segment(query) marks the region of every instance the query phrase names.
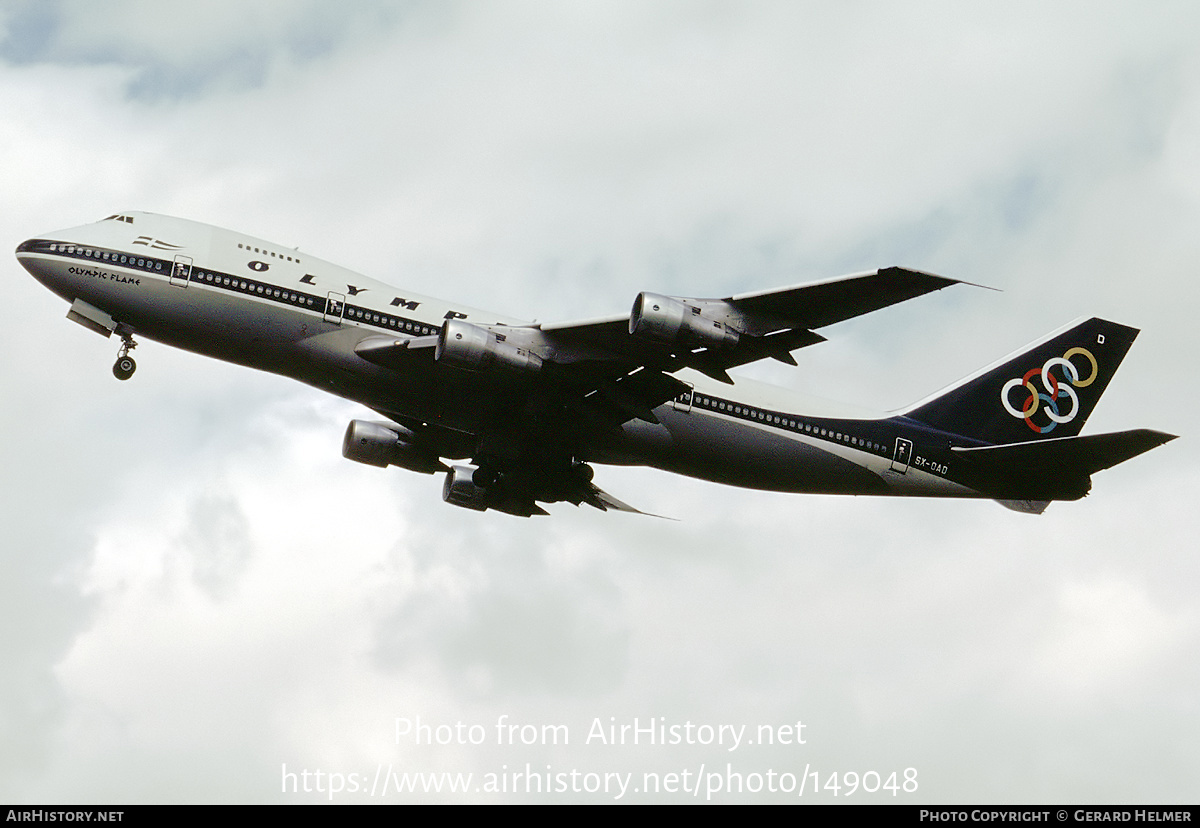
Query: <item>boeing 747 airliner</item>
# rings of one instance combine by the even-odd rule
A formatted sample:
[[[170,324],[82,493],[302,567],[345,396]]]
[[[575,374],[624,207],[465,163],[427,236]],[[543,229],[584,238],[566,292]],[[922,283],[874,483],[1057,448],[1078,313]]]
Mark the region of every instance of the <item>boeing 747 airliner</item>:
[[[902,411],[867,416],[804,400],[785,390],[731,379],[728,370],[767,357],[796,366],[792,352],[826,339],[815,330],[955,284],[955,280],[897,267],[778,289],[716,298],[689,298],[640,292],[629,314],[558,324],[531,323],[402,290],[280,245],[192,221],[132,211],[23,242],[15,253],[28,272],[70,304],[67,318],[122,342],[113,372],[120,380],[133,376],[135,335],[295,379],[368,406],[385,419],[351,421],[343,439],[343,456],[370,465],[444,474],[443,499],[456,506],[521,515],[546,514],[540,503],[566,502],[637,512],[594,485],[592,463],[645,465],[730,485],[786,492],[991,498],[1020,511],[1039,513],[1053,500],[1074,500],[1089,493],[1092,475],[1173,439],[1169,434],[1143,429],[1081,437],[1082,427],[1137,335],[1134,328],[1095,318],[1074,322],[947,389]]]

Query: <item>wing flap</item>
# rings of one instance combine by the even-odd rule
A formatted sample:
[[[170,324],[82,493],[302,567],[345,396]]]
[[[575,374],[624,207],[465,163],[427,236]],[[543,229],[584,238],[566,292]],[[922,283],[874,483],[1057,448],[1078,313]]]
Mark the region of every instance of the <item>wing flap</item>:
[[[589,483],[590,497],[585,498],[585,502],[602,511],[612,510],[671,520],[675,519],[642,511],[616,498],[593,484]]]

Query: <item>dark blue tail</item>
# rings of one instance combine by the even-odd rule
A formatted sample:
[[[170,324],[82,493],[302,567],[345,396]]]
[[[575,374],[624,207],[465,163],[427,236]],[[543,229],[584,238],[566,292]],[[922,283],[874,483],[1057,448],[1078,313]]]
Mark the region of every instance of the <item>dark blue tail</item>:
[[[901,414],[941,430],[995,445],[1077,436],[1136,337],[1139,330],[1093,317],[1052,334],[905,411]]]

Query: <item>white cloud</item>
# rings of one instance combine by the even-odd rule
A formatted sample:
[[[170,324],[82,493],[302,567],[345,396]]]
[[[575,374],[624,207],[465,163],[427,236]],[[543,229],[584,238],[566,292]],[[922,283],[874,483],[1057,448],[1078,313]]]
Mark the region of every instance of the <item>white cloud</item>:
[[[502,764],[664,772],[732,760],[722,748],[500,748],[491,737],[495,720],[569,724],[577,741],[595,717],[810,724],[808,747],[741,749],[737,767],[919,768],[922,800],[1189,800],[1196,767],[1191,657],[1195,642],[1194,477],[1185,439],[1096,477],[1094,495],[1029,519],[987,503],[818,498],[733,490],[648,470],[599,469],[598,482],[621,498],[681,523],[555,507],[549,520],[466,513],[439,502],[440,479],[348,464],[337,455],[342,427],[361,410],[285,380],[145,344],[134,381],[116,384],[107,371],[116,346],[62,320],[63,305],[10,265],[11,300],[22,309],[1,332],[6,388],[6,531],[4,672],[0,788],[10,801],[279,801],[281,768],[495,771]],[[908,264],[1006,288],[1003,295],[959,289],[844,326],[773,380],[888,408],[913,400],[1079,314],[1101,312],[1146,329],[1088,429],[1158,427],[1186,432],[1198,391],[1188,362],[1197,197],[1189,181],[1197,104],[1195,27],[1189,7],[1029,6],[994,13],[947,4],[920,7],[696,4],[375,6],[334,26],[327,4],[240,4],[188,11],[130,4],[102,14],[87,4],[59,3],[42,50],[0,70],[3,215],[14,241],[130,206],[241,228],[400,284],[515,314],[568,317],[623,310],[641,288],[720,294],[888,264]],[[393,719],[421,714],[425,721],[488,724],[486,746],[395,744]],[[1124,755],[1103,742],[1117,716],[1132,723]],[[1145,760],[1169,754],[1173,772]]]

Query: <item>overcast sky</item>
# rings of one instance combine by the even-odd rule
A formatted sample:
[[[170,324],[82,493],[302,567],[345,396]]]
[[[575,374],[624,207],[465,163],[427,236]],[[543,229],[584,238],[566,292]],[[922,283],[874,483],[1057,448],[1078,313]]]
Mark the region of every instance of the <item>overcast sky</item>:
[[[737,490],[642,469],[597,468],[597,482],[617,497],[676,522],[555,505],[541,520],[469,512],[440,502],[441,479],[342,460],[341,432],[363,409],[297,383],[143,342],[137,377],[121,384],[109,373],[117,345],[65,320],[66,305],[9,260],[1,361],[4,487],[0,503],[0,802],[323,802],[331,774],[474,773],[466,794],[337,794],[335,801],[613,801],[613,792],[536,794],[479,792],[488,773],[634,774],[625,800],[702,801],[701,795],[634,792],[646,773],[792,774],[915,773],[916,793],[855,793],[851,802],[1192,802],[1200,791],[1200,579],[1195,364],[1200,228],[1200,15],[1194,3],[246,2],[179,3],[0,0],[0,215],[8,244],[126,210],[149,210],[235,228],[418,291],[524,318],[571,319],[625,311],[638,290],[711,297],[900,264],[1002,289],[955,288],[822,331],[831,341],[798,353],[800,368],[753,366],[740,374],[882,409],[900,408],[1078,316],[1101,315],[1143,330],[1085,431],[1154,427],[1184,438],[1095,477],[1092,495],[1031,518],[990,503],[781,495]],[[748,727],[742,745],[602,745],[591,725],[630,723]],[[483,744],[418,745],[395,721],[479,725]],[[498,719],[521,725],[567,725],[569,745],[497,745]],[[759,745],[757,727],[800,723],[804,745]],[[808,792],[719,794],[715,801],[836,801]],[[322,771],[323,793],[282,793],[286,772]]]

